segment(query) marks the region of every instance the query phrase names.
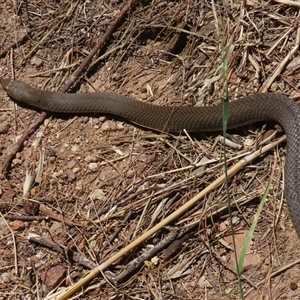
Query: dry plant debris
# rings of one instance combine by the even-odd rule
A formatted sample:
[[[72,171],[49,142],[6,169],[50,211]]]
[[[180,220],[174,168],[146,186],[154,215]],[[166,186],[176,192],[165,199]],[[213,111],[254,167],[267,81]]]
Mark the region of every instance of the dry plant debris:
[[[14,144],[33,123],[33,129],[1,178],[0,221],[0,299],[55,299],[56,295],[79,280],[91,269],[100,264],[181,206],[223,173],[222,147],[217,134],[208,136],[204,134],[175,136],[155,133],[107,116],[71,116],[42,114],[30,108],[15,106],[1,89],[0,139],[1,165],[14,149]],[[299,96],[299,54],[297,40],[297,30],[299,26],[299,4],[295,1],[149,1],[130,1],[122,4],[118,1],[43,1],[43,6],[37,1],[24,2],[1,0],[0,5],[1,26],[0,37],[0,78],[14,76],[36,87],[55,91],[75,78],[69,92],[111,91],[162,105],[212,105],[223,98],[225,77],[223,72],[224,48],[229,49],[230,96],[233,101],[241,96],[266,90],[285,94],[297,100]],[[204,299],[239,299],[228,213],[220,208],[226,207],[226,192],[223,184],[211,193],[188,214],[157,233],[121,259],[79,293],[81,299]],[[243,287],[246,298],[293,299],[299,295],[299,241],[289,219],[283,194],[284,177],[283,172],[285,147],[282,143],[231,178],[229,193],[232,201],[237,203],[233,210],[238,252],[256,211],[259,198],[271,178],[272,187],[245,263]],[[230,166],[248,153],[257,150],[266,138],[277,140],[283,133],[276,124],[257,124],[229,132],[227,137],[233,144],[227,151]],[[128,4],[126,14],[81,74],[74,77],[75,72]],[[37,168],[41,171],[36,182],[29,183],[28,200],[23,200],[23,183],[30,172],[33,179]]]

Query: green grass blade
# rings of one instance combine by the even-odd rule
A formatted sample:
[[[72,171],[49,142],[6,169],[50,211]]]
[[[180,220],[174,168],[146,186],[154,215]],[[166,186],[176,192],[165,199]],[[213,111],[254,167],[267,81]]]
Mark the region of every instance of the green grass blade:
[[[244,261],[251,241],[256,227],[260,216],[264,205],[266,201],[269,191],[271,185],[271,181],[269,181],[267,187],[261,200],[253,222],[248,233],[244,243],[243,246],[242,251],[241,251],[238,263],[238,275],[241,276],[243,271]]]

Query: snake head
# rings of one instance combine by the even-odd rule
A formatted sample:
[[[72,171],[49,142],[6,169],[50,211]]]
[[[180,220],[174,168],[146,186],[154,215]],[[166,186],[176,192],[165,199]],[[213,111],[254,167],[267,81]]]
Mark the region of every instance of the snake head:
[[[21,81],[12,79],[2,79],[1,84],[2,86],[10,97],[17,101],[22,102],[27,102],[26,100],[31,94],[35,89],[30,86],[27,84]]]

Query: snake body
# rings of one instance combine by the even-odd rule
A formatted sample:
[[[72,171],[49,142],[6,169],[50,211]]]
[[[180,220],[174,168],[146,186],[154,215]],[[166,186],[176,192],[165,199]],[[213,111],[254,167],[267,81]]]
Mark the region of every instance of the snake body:
[[[103,92],[93,93],[67,94],[43,91],[36,89],[21,81],[9,79],[2,79],[1,84],[11,98],[18,101],[46,111],[64,113],[100,113],[116,115],[147,128],[168,132],[179,132],[185,129],[189,132],[212,131],[221,130],[223,125],[223,108],[222,104],[214,106],[204,107],[176,106],[160,106],[142,102],[128,97],[116,94]],[[298,186],[300,180],[300,106],[284,95],[269,93],[251,95],[230,103],[228,123],[228,128],[234,128],[260,121],[272,120],[278,122],[284,128],[287,138],[287,149],[285,169],[285,193],[290,216],[297,233],[300,238],[300,190]]]

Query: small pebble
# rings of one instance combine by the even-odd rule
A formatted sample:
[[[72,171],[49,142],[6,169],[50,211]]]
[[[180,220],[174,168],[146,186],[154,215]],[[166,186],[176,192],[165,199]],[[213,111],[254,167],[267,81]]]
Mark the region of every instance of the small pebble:
[[[96,189],[96,191],[95,189],[91,195],[91,198],[94,200],[101,200],[105,199],[105,194],[103,190],[101,189]]]
[[[63,170],[58,170],[60,171],[54,172],[52,173],[52,177],[57,178],[62,176],[63,174]]]
[[[71,147],[71,151],[74,152],[79,152],[80,150],[80,149],[79,145],[74,145]]]
[[[147,88],[145,87],[143,87],[139,90],[141,90],[141,93],[145,93],[146,95],[147,91]]]
[[[75,180],[76,178],[76,174],[72,172],[69,172],[68,175],[68,181],[71,182]]]
[[[116,81],[120,81],[122,77],[118,74],[113,74],[112,77],[113,80]]]
[[[4,123],[0,123],[0,134],[6,134],[11,126],[8,122],[2,122]]]
[[[94,156],[90,155],[86,156],[84,160],[88,163],[95,162],[99,161],[98,160],[98,158]]]
[[[68,168],[66,169],[71,169],[72,168],[76,165],[76,161],[74,160],[72,160],[68,162],[66,166]]]
[[[35,65],[35,66],[39,67],[43,65],[43,60],[35,56],[31,59],[31,62],[30,60],[31,65]]]
[[[109,131],[107,130],[115,131],[117,130],[117,126],[115,121],[108,120],[104,122],[101,126],[101,130],[104,131]]]
[[[66,268],[62,265],[59,265],[52,267],[41,273],[41,278],[49,290],[51,290],[58,286],[58,285],[63,283],[67,271]]]
[[[129,179],[130,178],[134,176],[136,172],[132,169],[131,169],[129,170],[128,170],[126,175]]]
[[[81,190],[79,191],[83,190],[83,185],[84,187],[83,182],[84,181],[80,180],[76,182],[75,190]]]
[[[141,100],[146,100],[147,98],[147,94],[145,93],[141,93],[140,92],[139,97]]]
[[[11,229],[13,229],[15,231],[22,231],[25,227],[25,223],[23,221],[19,220],[14,220],[11,224]]]
[[[31,197],[35,197],[37,193],[37,189],[36,188],[32,188],[30,191],[30,193]]]
[[[78,167],[74,167],[76,168],[73,168],[72,172],[76,174],[80,172],[81,169]]]
[[[22,164],[22,160],[20,159],[13,159],[12,163],[14,164],[12,165],[21,165]]]
[[[292,281],[291,283],[290,281],[290,289],[292,290],[296,290],[298,287],[297,283]]]
[[[98,170],[98,164],[94,162],[90,163],[89,162],[88,167],[89,169],[94,172]]]

